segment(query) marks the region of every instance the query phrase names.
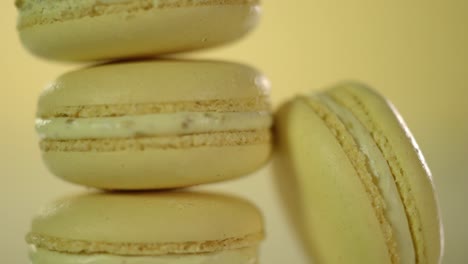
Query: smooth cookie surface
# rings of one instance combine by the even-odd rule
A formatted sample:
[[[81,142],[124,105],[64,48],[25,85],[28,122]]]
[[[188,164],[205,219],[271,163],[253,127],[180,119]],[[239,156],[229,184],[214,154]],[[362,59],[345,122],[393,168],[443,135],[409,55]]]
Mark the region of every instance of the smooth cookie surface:
[[[262,215],[256,207],[249,202],[235,197],[211,193],[189,192],[163,192],[159,193],[92,193],[76,195],[63,198],[44,207],[33,220],[31,230],[26,239],[31,246],[31,257],[35,263],[73,263],[123,263],[164,263],[217,263],[254,263],[257,258],[258,246],[264,235]]]
[[[19,12],[18,25],[19,35],[24,46],[35,55],[48,59],[63,61],[82,61],[105,60],[150,56],[187,51],[216,46],[233,41],[241,37],[254,28],[258,21],[260,13],[259,0],[142,0],[91,0],[77,1],[67,0],[63,1],[49,0],[45,1],[31,0],[17,0],[16,5]]]

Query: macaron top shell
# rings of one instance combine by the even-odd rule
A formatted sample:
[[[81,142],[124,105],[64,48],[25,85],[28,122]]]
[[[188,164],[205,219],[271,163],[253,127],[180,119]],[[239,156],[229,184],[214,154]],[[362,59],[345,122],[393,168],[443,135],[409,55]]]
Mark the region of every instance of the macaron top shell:
[[[125,255],[145,255],[182,254],[208,252],[256,246],[263,237],[263,224],[261,214],[257,208],[247,201],[229,196],[209,193],[173,192],[162,192],[160,193],[95,193],[73,196],[62,199],[45,207],[33,221],[31,231],[27,237],[28,242],[38,247],[60,252],[77,253],[105,253]]]
[[[25,47],[34,54],[47,59],[63,61],[84,61],[117,59],[150,56],[187,51],[216,46],[230,42],[241,37],[255,27],[258,22],[260,14],[259,0],[102,0],[83,0],[79,1],[65,0],[58,1],[54,0],[39,1],[35,0],[17,0],[16,5],[19,11],[18,28],[21,40]]]
[[[288,204],[293,204],[292,215],[302,231],[300,231],[312,256],[320,263],[405,263],[439,263],[442,249],[441,225],[431,177],[420,151],[413,138],[400,116],[389,102],[372,90],[360,84],[352,83],[341,85],[313,97],[299,97],[285,104],[280,110],[277,117],[277,131],[279,149],[276,164],[279,186]]]
[[[214,61],[140,61],[103,65],[70,72],[63,75],[49,85],[40,96],[38,106],[38,117],[62,115],[74,110],[75,112],[66,114],[78,117],[87,113],[80,108],[93,106],[97,109],[102,108],[103,115],[114,116],[119,114],[107,112],[104,108],[115,110],[114,106],[125,105],[129,106],[121,109],[122,114],[143,114],[149,112],[173,112],[191,108],[196,110],[206,108],[206,104],[210,104],[210,111],[224,111],[228,110],[236,112],[254,110],[269,110],[269,81],[261,74],[252,68],[240,64]],[[163,103],[178,104],[180,108],[172,107],[172,111],[164,110]],[[141,111],[133,106],[142,104]],[[158,108],[153,107],[149,104],[158,104]],[[90,115],[99,116],[99,113]],[[147,111],[142,109],[152,109]]]

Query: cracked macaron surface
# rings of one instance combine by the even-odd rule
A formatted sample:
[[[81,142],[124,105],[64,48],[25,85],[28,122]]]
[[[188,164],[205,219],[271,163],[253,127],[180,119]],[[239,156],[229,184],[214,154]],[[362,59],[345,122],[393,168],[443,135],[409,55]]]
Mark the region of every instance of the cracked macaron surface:
[[[39,99],[36,123],[36,129],[40,138],[40,146],[45,162],[54,174],[67,180],[89,186],[107,189],[151,189],[181,187],[238,177],[256,170],[268,159],[271,147],[271,130],[272,120],[269,97],[269,84],[265,77],[250,67],[231,63],[202,61],[142,61],[98,66],[64,74],[46,88]]]

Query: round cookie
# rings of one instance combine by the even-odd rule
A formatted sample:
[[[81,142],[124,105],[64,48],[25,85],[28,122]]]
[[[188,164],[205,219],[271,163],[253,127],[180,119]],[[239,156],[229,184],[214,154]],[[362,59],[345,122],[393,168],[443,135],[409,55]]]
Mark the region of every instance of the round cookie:
[[[256,207],[247,201],[234,197],[210,193],[184,192],[162,192],[160,193],[89,193],[64,198],[48,205],[32,220],[32,227],[26,239],[30,247],[30,257],[33,264],[67,264],[78,263],[101,264],[139,264],[143,263],[152,264],[201,264],[249,264],[258,263],[259,245],[264,236],[262,215]]]
[[[208,61],[143,61],[98,66],[64,74],[47,87],[39,98],[36,127],[41,139],[40,146],[45,163],[54,174],[68,181],[92,187],[107,189],[153,189],[181,187],[230,179],[251,173],[263,165],[270,156],[272,119],[269,98],[269,85],[264,76],[251,68],[237,64]]]
[[[276,158],[276,177],[294,220],[304,241],[307,250],[317,263],[330,264],[346,263],[373,264],[421,263],[432,264],[440,263],[442,252],[442,228],[430,172],[416,143],[403,120],[392,105],[378,93],[360,84],[346,83],[312,96],[300,96],[282,106],[277,116],[278,154]]]
[[[239,38],[251,30],[258,22],[260,13],[259,0],[82,0],[78,1],[70,0],[15,0],[19,15],[17,28],[23,45],[31,52],[36,55],[47,59],[65,61],[81,61],[104,60],[158,55],[199,49],[216,46],[230,42]]]

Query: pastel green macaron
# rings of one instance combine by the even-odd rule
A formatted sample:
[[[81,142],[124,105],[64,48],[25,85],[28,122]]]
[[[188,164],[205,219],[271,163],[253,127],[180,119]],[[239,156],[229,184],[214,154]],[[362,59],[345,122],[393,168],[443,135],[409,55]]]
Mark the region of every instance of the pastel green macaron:
[[[311,96],[299,96],[283,105],[277,115],[278,152],[276,166],[277,179],[292,216],[305,243],[306,248],[315,261],[322,264],[354,263],[365,264],[397,264],[402,263],[435,264],[441,261],[443,236],[438,208],[431,175],[420,150],[402,118],[388,100],[373,90],[357,83],[347,83]]]
[[[239,64],[209,61],[141,61],[102,65],[66,73],[50,84],[43,92],[39,99],[36,123],[36,129],[40,137],[40,146],[43,158],[48,168],[56,175],[68,181],[87,186],[105,189],[156,189],[182,187],[230,179],[246,175],[258,169],[268,160],[271,150],[271,134],[272,116],[270,111],[269,84],[264,76],[252,68]]]
[[[220,264],[257,264],[260,244],[264,237],[263,221],[261,212],[249,202],[236,197],[211,193],[193,192],[156,192],[154,193],[89,193],[65,197],[44,207],[33,220],[31,229],[26,238],[30,248],[30,258],[33,264],[74,264],[78,263],[99,264],[164,264]]]
[[[16,0],[16,5],[19,13],[17,26],[22,43],[31,52],[36,55],[47,59],[63,61],[85,61],[118,59],[134,57],[150,56],[187,51],[216,46],[233,41],[241,37],[255,27],[258,22],[260,14],[259,0],[82,0],[78,1],[70,0]]]

